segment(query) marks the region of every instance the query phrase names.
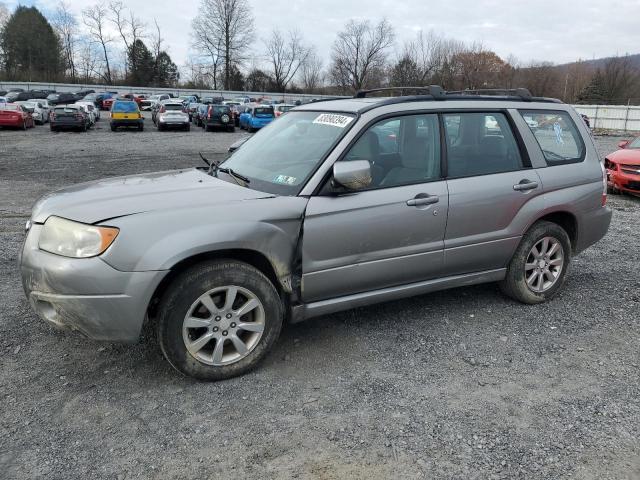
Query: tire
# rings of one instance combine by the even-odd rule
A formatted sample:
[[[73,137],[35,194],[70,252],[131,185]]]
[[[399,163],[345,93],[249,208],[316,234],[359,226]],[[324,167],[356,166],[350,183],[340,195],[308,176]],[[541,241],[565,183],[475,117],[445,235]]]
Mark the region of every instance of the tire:
[[[159,303],[157,329],[159,345],[165,357],[174,368],[184,374],[200,380],[215,381],[242,375],[255,368],[273,347],[281,331],[283,320],[283,304],[274,286],[265,275],[255,268],[245,263],[231,260],[207,261],[192,267],[175,278]],[[246,304],[251,294],[258,303],[248,314],[237,319],[238,323],[231,323],[235,319],[227,317],[223,310],[220,316],[214,317],[216,312],[208,310],[198,299],[207,297],[215,308],[222,308],[228,297],[225,290],[220,290],[219,297],[207,295],[213,290],[228,286],[238,289],[235,306],[230,306],[236,311]],[[184,329],[185,318],[189,315],[192,319],[194,311],[209,327]],[[221,340],[228,364],[216,365],[205,363],[214,361],[215,349]],[[204,343],[193,353],[189,352],[185,342],[189,339],[196,340],[204,338]],[[235,349],[235,331],[249,350],[245,355]],[[242,323],[249,325],[251,320],[263,330],[245,330],[230,326]]]
[[[567,232],[557,224],[545,221],[539,221],[532,226],[523,237],[508,266],[506,276],[499,284],[503,293],[520,302],[527,304],[536,304],[545,302],[557,294],[564,284],[571,259],[571,243]],[[549,239],[549,245],[553,245],[554,240],[561,248],[560,253],[551,254],[552,263],[557,261],[561,254],[562,260],[560,269],[555,276],[552,271],[548,275],[539,273],[535,276],[540,261],[544,262],[543,258],[536,260],[532,250],[534,246],[541,250],[545,238]],[[550,285],[542,291],[535,291],[540,276],[542,276],[543,288],[545,283],[549,281]],[[528,286],[527,278],[533,279],[534,286]],[[532,262],[528,265],[537,265],[525,270],[528,259]],[[549,264],[548,269],[558,268]],[[553,281],[547,279],[554,276]],[[526,270],[532,273],[526,274]]]
[[[139,124],[138,127],[138,131],[141,132],[144,130],[144,126],[143,124]]]
[[[247,132],[250,133],[254,133],[255,129],[254,131],[253,127],[249,126],[247,128]]]
[[[187,124],[184,129],[184,130],[188,132],[189,130],[190,132],[190,124]]]
[[[112,132],[115,132],[117,129],[118,128],[114,125],[110,125],[112,126],[110,127]]]

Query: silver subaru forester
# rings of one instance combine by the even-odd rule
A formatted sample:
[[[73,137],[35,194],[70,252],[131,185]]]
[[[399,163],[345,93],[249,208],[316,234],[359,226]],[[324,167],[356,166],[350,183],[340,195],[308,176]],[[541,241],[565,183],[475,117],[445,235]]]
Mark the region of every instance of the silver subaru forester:
[[[354,307],[482,282],[498,282],[506,295],[530,305],[552,298],[562,286],[572,257],[605,236],[612,214],[606,203],[606,184],[602,165],[587,127],[571,107],[553,99],[532,97],[527,90],[450,92],[436,86],[400,90],[401,95],[384,97],[385,91],[360,91],[355,98],[315,102],[295,108],[252,137],[222,163],[184,170],[115,178],[72,186],[45,197],[34,206],[21,258],[22,279],[27,298],[40,317],[53,324],[79,331],[96,340],[136,342],[145,323],[155,330],[163,353],[176,370],[200,379],[217,380],[245,373],[258,364],[275,344],[284,321],[294,322]]]

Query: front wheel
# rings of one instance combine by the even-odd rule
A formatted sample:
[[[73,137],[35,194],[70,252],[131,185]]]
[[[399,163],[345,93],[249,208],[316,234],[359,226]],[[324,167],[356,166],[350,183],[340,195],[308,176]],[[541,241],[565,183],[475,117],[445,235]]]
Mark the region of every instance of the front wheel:
[[[171,365],[180,372],[201,380],[215,381],[244,374],[257,366],[275,344],[281,330],[283,319],[283,306],[277,291],[267,277],[254,267],[245,263],[231,260],[219,260],[199,264],[182,273],[172,283],[158,306],[158,339],[162,352]]]
[[[544,302],[552,298],[560,289],[564,283],[571,258],[571,245],[570,240],[565,230],[554,222],[540,221],[533,225],[523,238],[508,266],[506,277],[500,284],[501,290],[507,295],[514,299],[526,304],[535,304]]]

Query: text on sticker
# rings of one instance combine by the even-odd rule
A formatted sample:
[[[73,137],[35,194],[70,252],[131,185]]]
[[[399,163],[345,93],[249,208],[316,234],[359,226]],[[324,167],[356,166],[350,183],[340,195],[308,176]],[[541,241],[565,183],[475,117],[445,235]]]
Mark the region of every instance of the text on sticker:
[[[353,117],[343,115],[335,114],[321,114],[312,122],[315,124],[320,124],[333,126],[337,127],[342,128],[346,127],[353,119]]]

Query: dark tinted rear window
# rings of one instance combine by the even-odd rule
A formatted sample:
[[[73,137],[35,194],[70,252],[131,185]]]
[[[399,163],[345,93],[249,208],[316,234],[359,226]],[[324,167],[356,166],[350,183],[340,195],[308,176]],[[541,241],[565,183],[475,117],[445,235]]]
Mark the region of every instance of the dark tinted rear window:
[[[117,112],[126,113],[137,112],[139,108],[135,102],[121,101],[116,101],[113,106],[112,111]]]
[[[263,108],[256,108],[255,110],[255,114],[268,114],[273,115],[274,113],[273,109],[271,108],[265,107]]]
[[[168,105],[164,105],[165,110],[170,111],[168,110],[178,111],[182,111],[184,107],[182,105],[174,104],[166,104]]]

